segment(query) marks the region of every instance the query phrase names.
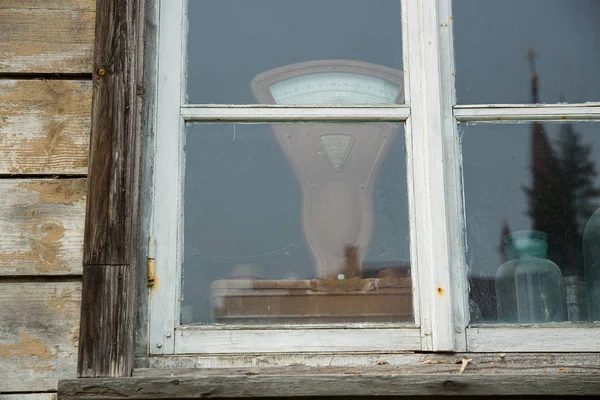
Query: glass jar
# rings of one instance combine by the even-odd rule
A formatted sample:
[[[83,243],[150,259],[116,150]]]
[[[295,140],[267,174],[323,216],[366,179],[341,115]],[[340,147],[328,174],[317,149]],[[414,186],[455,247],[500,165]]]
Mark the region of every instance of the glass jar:
[[[505,235],[504,240],[507,262],[500,266],[496,275],[496,290],[498,317],[499,322],[512,323],[536,323],[558,321],[567,321],[567,315],[564,282],[560,269],[556,264],[546,258],[547,254],[547,236],[544,232],[536,231],[517,231]]]
[[[584,230],[583,239],[584,266],[585,276],[585,283],[587,299],[588,321],[600,321],[600,207],[590,218],[587,223]]]

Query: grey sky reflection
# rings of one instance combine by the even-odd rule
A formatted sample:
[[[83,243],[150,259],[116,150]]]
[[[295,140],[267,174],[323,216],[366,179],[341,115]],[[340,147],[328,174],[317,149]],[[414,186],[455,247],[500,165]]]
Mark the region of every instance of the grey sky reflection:
[[[537,68],[541,83],[540,92],[540,103],[557,103],[562,95],[570,102],[600,101],[600,80],[597,75],[600,70],[600,0],[453,0],[453,10],[457,95],[459,104],[494,103],[529,103],[529,69],[524,57],[530,47],[538,53]]]
[[[316,60],[339,59],[370,62],[402,71],[401,15],[400,0],[221,0],[207,1],[191,0],[189,4],[188,83],[189,103],[257,103],[250,89],[250,82],[254,76],[271,69],[295,63]]]

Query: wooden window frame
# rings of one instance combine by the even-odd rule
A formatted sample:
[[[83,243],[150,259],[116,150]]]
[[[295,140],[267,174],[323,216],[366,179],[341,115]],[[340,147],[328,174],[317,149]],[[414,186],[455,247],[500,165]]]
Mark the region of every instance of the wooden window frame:
[[[418,309],[421,351],[495,351],[503,349],[480,344],[487,340],[496,340],[515,351],[536,351],[540,342],[561,335],[570,335],[581,344],[583,337],[600,344],[600,330],[581,326],[565,328],[558,326],[533,327],[503,326],[468,327],[468,292],[463,231],[464,221],[459,162],[460,151],[457,139],[457,122],[600,120],[600,104],[540,105],[456,105],[453,67],[451,0],[402,0],[405,41],[406,69],[423,73],[408,75],[406,93],[410,115],[394,113],[407,107],[390,108],[389,120],[406,119],[406,130],[414,153],[413,173],[416,177],[413,191],[415,212],[413,254],[418,270],[416,278],[420,292]],[[147,82],[145,57],[147,9],[148,0],[97,0],[89,179],[84,248],[83,293],[78,365],[78,377],[130,377],[134,367],[135,350],[134,335],[139,315],[139,283],[143,270],[140,249],[145,247],[144,240],[140,240],[140,201],[142,189],[142,154],[145,114],[153,105],[146,97]],[[186,107],[177,118],[204,121],[213,120],[218,116],[235,122],[248,115],[244,107]],[[298,113],[289,114],[285,108],[267,107],[253,111],[259,121],[297,120]],[[566,348],[542,346],[540,351],[597,351],[585,345]],[[313,108],[305,111],[308,120],[327,120],[325,116]],[[355,110],[360,118],[372,119],[371,110]],[[339,108],[340,115],[347,117],[349,108]],[[430,134],[411,136],[411,132],[426,132]],[[519,340],[526,330],[529,340]]]
[[[457,220],[451,214],[461,214],[448,208],[447,204],[460,205],[459,186],[449,187],[445,169],[459,171],[449,162],[443,162],[448,140],[437,133],[448,132],[449,139],[457,134],[450,114],[453,101],[453,85],[437,78],[440,56],[451,51],[449,29],[440,31],[437,19],[449,20],[450,1],[424,0],[417,2],[402,0],[402,30],[405,72],[405,104],[393,106],[349,107],[326,107],[254,105],[189,105],[185,101],[186,0],[162,2],[158,32],[158,72],[156,132],[171,132],[167,135],[156,134],[154,184],[156,195],[150,236],[155,248],[156,273],[160,283],[150,290],[149,351],[151,355],[203,353],[287,352],[328,351],[464,351],[464,295],[455,291],[465,291],[461,273],[450,273],[451,266],[464,265],[460,260],[463,255],[460,238],[450,232],[454,228],[438,222]],[[179,326],[178,298],[180,290],[182,219],[181,190],[183,175],[183,132],[187,121],[222,122],[323,122],[340,121],[376,122],[385,121],[404,122],[408,157],[408,188],[413,282],[414,324],[334,324],[326,326],[255,326],[250,329],[237,326]],[[320,345],[316,347],[303,338],[318,334]],[[261,335],[270,337],[265,345],[257,346],[256,341]],[[412,131],[432,133],[412,137]],[[410,69],[425,72],[420,74],[409,74]],[[178,126],[180,135],[173,134]],[[459,160],[455,155],[447,160]]]

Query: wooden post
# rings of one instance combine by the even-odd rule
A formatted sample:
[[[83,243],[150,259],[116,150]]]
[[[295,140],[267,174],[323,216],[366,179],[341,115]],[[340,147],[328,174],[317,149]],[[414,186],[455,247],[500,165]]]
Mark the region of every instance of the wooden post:
[[[141,156],[140,151],[144,105],[144,56],[145,0],[97,0],[96,17],[90,157],[86,222],[85,226],[83,284],[78,366],[78,377],[99,377],[130,376],[133,368],[133,336],[136,313],[139,189]]]

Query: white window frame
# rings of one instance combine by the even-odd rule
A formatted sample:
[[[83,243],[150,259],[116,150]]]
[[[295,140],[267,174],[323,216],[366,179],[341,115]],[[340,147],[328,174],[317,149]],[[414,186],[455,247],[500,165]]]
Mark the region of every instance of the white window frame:
[[[597,352],[600,348],[600,324],[587,322],[583,323],[563,322],[539,324],[494,324],[488,323],[474,324],[467,327],[466,331],[467,351],[474,352],[490,352],[501,351],[524,352]],[[496,104],[474,105],[456,105],[453,109],[457,123],[511,123],[509,124],[535,122],[583,122],[587,121],[600,122],[600,103],[582,103],[580,104],[520,104],[508,105]]]
[[[389,106],[351,107],[322,107],[259,105],[189,105],[185,102],[187,19],[187,0],[159,0],[159,19],[154,153],[155,157],[150,257],[156,259],[155,284],[149,292],[149,355],[196,354],[335,352],[464,351],[484,352],[491,351],[597,351],[600,343],[600,330],[595,324],[493,325],[469,326],[469,300],[465,251],[465,225],[458,123],[470,122],[600,120],[600,104],[538,105],[456,105],[451,0],[401,0],[405,104]],[[405,124],[407,162],[411,265],[413,284],[414,324],[383,324],[369,323],[257,326],[180,326],[179,315],[183,225],[182,189],[183,185],[183,147],[185,121],[220,122],[323,122],[340,120],[359,122],[396,122]]]

